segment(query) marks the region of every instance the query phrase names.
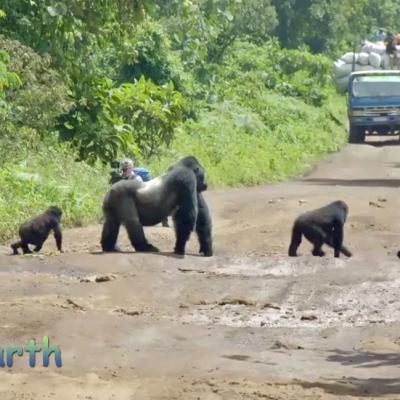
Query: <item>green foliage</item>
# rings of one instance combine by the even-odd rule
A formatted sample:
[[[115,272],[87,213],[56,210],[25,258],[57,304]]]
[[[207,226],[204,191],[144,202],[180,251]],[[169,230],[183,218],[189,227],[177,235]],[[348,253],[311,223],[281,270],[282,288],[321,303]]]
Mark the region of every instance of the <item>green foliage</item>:
[[[184,104],[182,96],[175,91],[172,84],[158,86],[152,82],[142,77],[137,83],[125,83],[119,87],[113,87],[111,81],[105,80],[98,83],[87,103],[79,105],[67,114],[60,118],[59,129],[63,139],[71,141],[79,150],[80,158],[87,160],[92,163],[98,159],[108,161],[115,159],[118,153],[134,154],[138,157],[146,157],[156,154],[159,147],[164,143],[168,145],[173,136],[175,126],[181,121],[182,117]]]
[[[22,45],[17,41],[6,39],[0,35],[0,48],[4,49],[10,55],[8,67],[12,74],[14,84],[5,92],[6,112],[2,116],[4,123],[3,135],[12,137],[19,134],[18,130],[29,131],[33,134],[53,129],[56,116],[70,106],[71,102],[68,95],[68,88],[65,81],[58,72],[51,68],[49,58],[40,56],[31,49]]]
[[[283,46],[293,48],[306,45],[314,52],[324,52],[335,55],[345,50],[351,49],[370,32],[378,27],[382,27],[396,31],[400,30],[400,24],[397,16],[400,10],[400,3],[395,0],[358,0],[349,2],[348,0],[272,0],[278,15],[279,23],[276,32]]]
[[[66,1],[48,0],[2,0],[1,6],[6,15],[0,22],[2,32],[32,47],[40,53],[48,52],[58,65],[66,66],[75,63],[77,53],[83,53],[87,50],[102,47],[108,42],[116,43],[124,33],[132,30],[132,24],[138,24],[146,15],[144,1],[120,0],[116,1],[102,0],[70,0]],[[151,6],[152,0],[147,0],[146,3]]]
[[[233,0],[221,0],[211,1],[207,0],[173,1],[159,2],[161,15],[168,14],[168,20],[164,22],[171,37],[174,48],[181,51],[182,59],[185,66],[190,69],[194,68],[200,75],[209,68],[208,64],[220,62],[226,51],[236,39],[245,38],[250,41],[260,43],[270,36],[277,23],[275,10],[270,0],[255,0],[251,1]]]
[[[181,94],[175,91],[172,83],[162,86],[157,86],[152,81],[147,81],[142,77],[139,81],[134,84],[125,84],[109,92],[110,102],[107,117],[114,127],[123,127],[134,137],[130,140],[137,145],[141,156],[148,157],[158,153],[157,152],[162,143],[168,146],[173,137],[175,127],[181,122],[184,108],[184,103]]]
[[[311,54],[305,50],[282,50],[276,41],[270,41],[262,46],[258,46],[244,42],[237,42],[226,56],[225,63],[220,71],[220,78],[214,86],[216,95],[221,99],[230,98],[239,96],[245,103],[251,101],[252,97],[267,90],[273,90],[287,96],[298,97],[310,104],[320,106],[327,97],[329,90],[332,90],[330,73],[331,69],[331,61],[324,56]]]
[[[197,122],[186,122],[178,132],[174,141],[162,159],[153,159],[149,165],[154,173],[161,173],[178,158],[188,154],[195,154],[206,168],[208,179],[213,186],[223,186],[252,185],[282,180],[295,176],[309,168],[323,154],[338,150],[346,141],[345,120],[345,106],[340,96],[335,95],[329,99],[324,107],[319,110],[300,101],[276,94],[258,98],[259,109],[265,109],[264,123],[253,114],[234,103],[224,103],[215,107],[212,111],[203,113]],[[245,131],[238,119],[231,118],[239,112],[249,117],[252,122]]]
[[[202,110],[197,121],[186,121],[181,127],[175,139],[161,160],[152,160],[151,167],[158,172],[163,171],[169,163],[186,154],[196,154],[205,166],[210,182],[218,186],[223,185],[233,186],[238,184],[247,185],[280,180],[293,176],[309,167],[322,154],[338,150],[346,141],[346,107],[344,99],[334,92],[330,76],[330,62],[326,57],[311,54],[305,50],[282,50],[276,41],[271,41],[262,46],[237,41],[226,54],[224,63],[219,69],[218,79],[210,83],[208,107]]]
[[[6,89],[11,88],[17,88],[21,83],[19,76],[15,73],[9,71],[8,66],[10,60],[9,55],[6,51],[2,50],[0,52],[0,96],[3,96]]]
[[[117,79],[122,82],[133,82],[140,79],[143,76],[157,84],[162,85],[174,79],[169,62],[170,44],[167,36],[163,31],[162,27],[158,23],[148,20],[138,26],[133,40],[125,40],[119,52],[120,54],[121,74]]]
[[[398,16],[400,11],[400,3],[396,0],[368,0],[365,4],[364,10],[365,14],[365,23],[369,33],[376,28],[383,27],[392,32],[398,32],[400,29],[400,24]]]
[[[102,197],[107,189],[107,172],[98,165],[94,168],[90,167],[84,163],[76,163],[74,153],[69,147],[53,145],[47,142],[47,146],[32,152],[25,152],[16,153],[13,161],[5,164],[0,169],[0,184],[3,189],[0,195],[0,238],[3,240],[17,237],[18,224],[34,215],[42,212],[53,204],[61,207],[63,211],[63,226],[81,225],[95,220],[99,221],[101,216],[101,203]]]
[[[208,62],[219,62],[222,58],[225,52],[236,39],[242,38],[252,42],[260,44],[269,38],[277,23],[275,8],[272,5],[270,0],[255,0],[251,1],[237,0],[219,0],[215,1],[205,1],[205,15],[214,28],[216,33],[208,48]]]
[[[99,158],[104,161],[109,161],[116,157],[119,147],[126,147],[125,131],[115,130],[104,116],[104,111],[107,107],[108,98],[106,92],[112,88],[112,81],[104,79],[91,82],[91,86],[86,86],[87,89],[85,95],[77,96],[74,107],[66,113],[59,116],[57,126],[61,139],[71,142],[78,151],[80,160],[86,160],[92,164]]]

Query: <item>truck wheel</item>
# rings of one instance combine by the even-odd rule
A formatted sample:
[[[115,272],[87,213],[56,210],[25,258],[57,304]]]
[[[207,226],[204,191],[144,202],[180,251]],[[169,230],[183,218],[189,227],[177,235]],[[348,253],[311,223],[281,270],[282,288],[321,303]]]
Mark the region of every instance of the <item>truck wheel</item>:
[[[349,139],[349,143],[360,143],[364,142],[365,136],[365,128],[358,126],[350,126]]]

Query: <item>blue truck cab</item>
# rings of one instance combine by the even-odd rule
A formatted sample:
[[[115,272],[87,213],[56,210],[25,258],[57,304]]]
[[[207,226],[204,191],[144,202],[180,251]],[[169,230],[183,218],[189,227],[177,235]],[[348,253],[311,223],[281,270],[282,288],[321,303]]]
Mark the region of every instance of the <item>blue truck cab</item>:
[[[349,140],[350,143],[361,143],[364,141],[366,134],[396,134],[400,129],[400,71],[396,70],[384,70],[380,71],[359,71],[351,73],[349,80],[348,95]]]

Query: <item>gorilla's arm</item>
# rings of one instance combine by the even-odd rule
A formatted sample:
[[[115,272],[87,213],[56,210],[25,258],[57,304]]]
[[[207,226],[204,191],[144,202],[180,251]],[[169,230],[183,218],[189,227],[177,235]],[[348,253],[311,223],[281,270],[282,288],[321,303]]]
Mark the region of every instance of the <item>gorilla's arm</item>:
[[[288,255],[291,257],[296,257],[297,255],[297,250],[301,243],[302,239],[303,232],[296,222],[295,223],[292,229],[291,241],[289,246]]]
[[[140,221],[139,214],[137,210],[135,202],[132,197],[124,197],[121,202],[120,215],[120,219],[123,223],[128,233],[129,239],[136,251],[158,251],[158,248],[150,244],[145,237],[143,227]]]
[[[343,228],[344,222],[343,218],[339,218],[334,221],[332,235],[327,237],[326,244],[334,248],[334,256],[339,257],[341,253],[348,257],[352,257],[352,253],[343,245],[344,235]]]
[[[56,242],[57,248],[61,253],[62,251],[62,233],[60,225],[58,219],[54,218],[53,227],[54,237]]]
[[[184,184],[180,185],[178,197],[178,208],[173,217],[176,236],[176,241],[174,251],[176,254],[183,255],[185,254],[185,245],[195,227],[198,210],[198,204],[196,186],[196,179],[183,179]]]
[[[119,220],[122,221],[126,228],[130,241],[132,245],[136,251],[158,251],[158,249],[150,244],[147,240],[144,233],[143,227],[140,221],[139,215],[135,203],[132,198],[125,196],[121,197],[119,206],[117,211]]]
[[[204,256],[213,256],[212,237],[212,223],[211,218],[207,204],[201,192],[199,192],[197,196],[198,202],[198,212],[196,224],[196,231],[198,238],[200,246],[199,252],[204,254]]]
[[[341,248],[342,248],[343,242],[343,235],[344,237],[343,230],[343,223],[340,219],[336,219],[333,224],[333,230],[332,235],[333,241],[334,255],[335,257],[339,257]]]

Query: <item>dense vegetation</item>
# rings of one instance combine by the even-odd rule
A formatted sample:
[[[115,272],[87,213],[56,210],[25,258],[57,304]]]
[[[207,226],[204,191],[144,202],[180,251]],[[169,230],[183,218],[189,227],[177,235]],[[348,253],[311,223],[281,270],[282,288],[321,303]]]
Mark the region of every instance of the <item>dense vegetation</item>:
[[[3,0],[0,5],[0,117],[1,130],[0,153],[0,237],[7,238],[15,232],[15,223],[52,204],[59,204],[65,211],[65,223],[70,224],[84,223],[100,216],[100,199],[107,187],[108,161],[130,155],[157,174],[182,155],[196,154],[205,166],[211,183],[215,185],[257,184],[286,178],[303,170],[322,154],[337,150],[345,141],[345,101],[335,91],[330,77],[331,57],[335,56],[379,26],[398,31],[397,17],[400,6],[396,0],[357,0],[350,3],[346,0],[86,0]]]

